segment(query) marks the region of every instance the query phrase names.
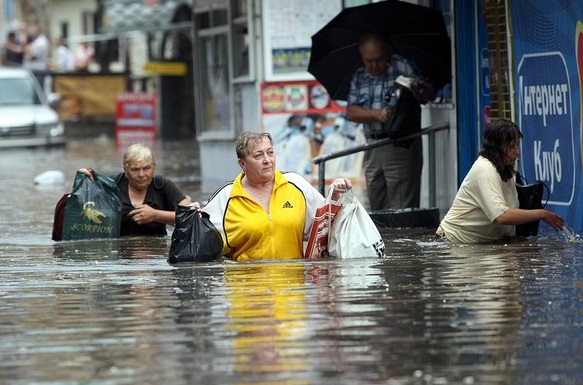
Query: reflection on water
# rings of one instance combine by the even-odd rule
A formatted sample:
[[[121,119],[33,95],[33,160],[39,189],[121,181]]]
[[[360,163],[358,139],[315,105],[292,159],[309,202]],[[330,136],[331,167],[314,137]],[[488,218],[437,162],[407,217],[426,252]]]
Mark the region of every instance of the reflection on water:
[[[116,173],[120,164],[110,141],[77,142],[61,150],[11,150],[2,153],[0,195],[3,201],[0,226],[0,384],[314,384],[521,384],[583,384],[583,246],[576,235],[555,234],[542,222],[539,238],[508,243],[456,246],[434,240],[432,229],[383,229],[387,255],[386,259],[271,261],[241,264],[225,261],[204,264],[184,263],[170,266],[166,261],[171,237],[61,242],[50,241],[53,205],[68,187],[78,167],[97,164],[105,173]],[[199,195],[189,144],[160,143],[160,168],[190,194]],[[67,186],[33,187],[33,177],[49,168],[63,169],[67,176]]]
[[[304,266],[301,262],[271,264],[270,263],[251,266],[229,264],[225,267],[224,278],[228,308],[226,314],[230,331],[235,332],[232,344],[235,372],[248,372],[279,373],[288,371],[301,372],[307,367],[305,341],[304,337],[307,327],[306,299],[304,289]]]

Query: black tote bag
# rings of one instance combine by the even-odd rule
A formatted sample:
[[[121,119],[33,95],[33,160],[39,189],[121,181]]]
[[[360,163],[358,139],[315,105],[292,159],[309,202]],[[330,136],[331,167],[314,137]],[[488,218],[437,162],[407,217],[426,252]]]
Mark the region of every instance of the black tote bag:
[[[534,183],[528,184],[524,178],[517,171],[516,176],[516,185],[518,196],[520,209],[541,209],[544,207],[543,203],[543,197],[544,191],[547,186],[541,181],[535,181]],[[539,227],[540,219],[539,220],[516,226],[516,235],[524,237],[533,236],[537,236]]]

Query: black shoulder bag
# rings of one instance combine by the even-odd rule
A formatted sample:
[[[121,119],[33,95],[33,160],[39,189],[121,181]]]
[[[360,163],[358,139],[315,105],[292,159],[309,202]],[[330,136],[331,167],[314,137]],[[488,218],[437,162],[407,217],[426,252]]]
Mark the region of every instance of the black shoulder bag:
[[[421,108],[419,100],[415,96],[412,91],[405,87],[397,87],[396,95],[397,99],[396,104],[391,111],[390,117],[387,125],[388,135],[391,138],[397,138],[409,135],[421,131]],[[396,141],[394,146],[401,146],[406,148],[410,147],[415,139],[409,139],[402,141]]]
[[[534,182],[535,183],[528,184],[525,178],[520,173],[516,172],[516,179],[515,183],[518,195],[520,209],[541,209],[547,204],[550,194],[548,190],[548,186],[543,182],[539,180]],[[516,235],[524,237],[531,236],[536,236],[538,232],[540,220],[535,221],[516,226]],[[547,191],[547,198],[544,204],[542,203],[543,199],[543,195],[545,188]]]

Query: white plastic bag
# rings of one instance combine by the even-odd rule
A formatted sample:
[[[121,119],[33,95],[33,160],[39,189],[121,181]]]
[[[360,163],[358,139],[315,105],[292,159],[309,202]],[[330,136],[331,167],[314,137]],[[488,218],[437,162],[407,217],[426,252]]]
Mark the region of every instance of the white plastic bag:
[[[342,205],[340,209],[336,214],[332,222],[328,239],[328,251],[331,256],[343,259],[365,257],[384,257],[385,247],[384,241],[372,219],[352,191],[348,190],[341,199]]]

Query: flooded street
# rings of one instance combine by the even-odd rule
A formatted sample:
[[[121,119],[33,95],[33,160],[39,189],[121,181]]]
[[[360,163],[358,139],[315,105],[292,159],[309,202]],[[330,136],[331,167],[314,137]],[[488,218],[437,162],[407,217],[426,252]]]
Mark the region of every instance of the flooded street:
[[[207,264],[184,263],[171,266],[166,261],[171,238],[125,238],[108,241],[52,242],[51,237],[54,205],[70,188],[76,169],[89,166],[109,176],[121,171],[121,159],[111,138],[70,141],[65,148],[1,150],[0,193],[2,204],[0,235],[0,384],[78,384],[101,385],[149,384],[244,384],[333,385],[388,384],[392,385],[501,384],[583,384],[583,243],[569,242],[542,223],[539,238],[508,244],[453,246],[433,240],[433,229],[383,229],[388,257],[382,259],[274,261],[241,264],[225,261]],[[157,172],[168,176],[191,198],[205,200],[199,192],[197,149],[194,141],[159,142]],[[33,177],[52,168],[66,172],[66,183],[58,186],[34,186]]]

